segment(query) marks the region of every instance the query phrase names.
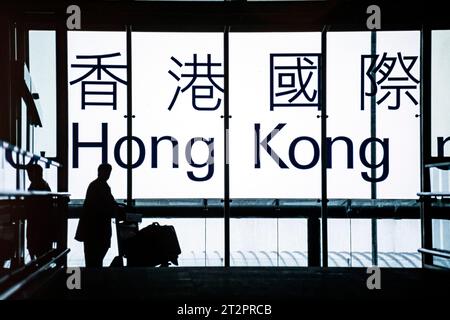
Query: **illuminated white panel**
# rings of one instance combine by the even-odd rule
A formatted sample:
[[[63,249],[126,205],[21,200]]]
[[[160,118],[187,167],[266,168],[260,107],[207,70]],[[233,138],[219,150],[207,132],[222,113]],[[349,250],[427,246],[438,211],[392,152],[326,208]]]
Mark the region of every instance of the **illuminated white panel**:
[[[431,134],[432,156],[438,156],[438,141],[440,141],[441,156],[450,156],[450,94],[449,87],[450,61],[449,57],[450,43],[450,30],[439,30],[432,32],[432,108],[431,115],[432,119],[431,130]]]
[[[331,160],[331,167],[327,170],[328,198],[371,198],[371,184],[363,179],[362,173],[370,173],[370,168],[366,167],[361,160],[359,152],[364,139],[370,138],[370,103],[367,111],[361,111],[360,91],[361,87],[361,55],[370,54],[370,32],[329,32],[327,37],[327,136],[333,141],[329,150],[329,156]],[[367,153],[367,158],[370,162],[370,145]],[[345,137],[345,139],[336,139],[339,137]]]
[[[299,64],[312,68],[301,70],[303,81],[307,79],[310,71],[312,71],[310,83],[305,89],[311,99],[314,95],[314,90],[317,90],[318,76],[317,66],[318,62],[317,54],[321,52],[321,33],[231,33],[230,38],[230,120],[230,188],[231,197],[238,198],[315,198],[320,197],[320,149],[320,119],[316,117],[321,113],[314,103],[318,101],[317,95],[310,106],[300,106],[309,102],[303,94],[296,95],[300,89],[298,72],[292,68]],[[268,152],[261,143],[273,130],[272,139],[267,143],[276,154]],[[296,167],[310,166],[309,170]],[[275,161],[278,156],[281,161]]]
[[[420,165],[420,142],[419,118],[415,116],[419,113],[420,93],[420,79],[419,32],[378,32],[376,36],[376,56],[371,57],[371,32],[332,32],[328,35],[327,80],[327,135],[330,139],[345,138],[332,143],[331,150],[331,160],[332,168],[328,169],[328,197],[333,198],[368,198],[372,196],[371,187],[375,186],[375,197],[380,198],[415,198],[419,189]],[[372,125],[371,108],[371,93],[375,96],[375,117]],[[373,72],[375,76],[377,90],[373,91],[370,76]],[[376,162],[372,163],[372,144],[375,145]],[[375,124],[374,137],[370,129]],[[375,172],[371,170],[376,167]]]
[[[133,170],[133,197],[139,198],[223,198],[223,169],[224,147],[223,120],[221,116],[223,112],[223,33],[139,33],[135,32],[132,37],[133,67],[133,113],[136,117],[133,121],[133,135],[142,141],[140,148],[135,141],[133,152],[137,151],[134,160],[138,161],[138,150],[141,156],[145,153],[142,163]]]
[[[78,32],[68,32],[68,60],[69,104],[69,190],[73,199],[84,198],[89,183],[97,177],[97,166],[102,163],[102,149],[107,154],[107,162],[114,166],[109,182],[113,195],[117,198],[126,198],[126,170],[118,165],[114,155],[114,149],[119,139],[126,136],[126,97],[126,86],[100,68],[95,68],[94,72],[84,79],[80,78],[88,73],[98,62],[97,58],[84,59],[79,56],[94,56],[112,54],[121,54],[119,55],[100,59],[102,65],[126,66],[126,34],[122,32]],[[104,142],[103,148],[99,146],[92,148],[82,144],[78,149],[78,168],[76,165],[73,151],[77,148],[74,144],[74,129],[78,128],[78,141],[82,143],[88,142],[95,143]],[[107,67],[106,70],[121,80],[126,81],[126,68]],[[96,105],[91,103],[111,103],[115,85],[116,101],[115,111],[113,105]],[[107,136],[102,137],[102,123],[107,125]],[[84,85],[85,91],[85,106],[82,110],[82,89]],[[126,151],[126,143],[122,143],[122,149]],[[75,67],[78,65],[88,65],[88,67]],[[122,156],[122,161],[126,164],[126,158]],[[80,79],[77,83],[69,83]]]
[[[420,113],[420,84],[411,79],[410,75],[420,82],[420,31],[410,32],[377,32],[377,53],[381,55],[386,52],[390,56],[397,57],[395,66],[388,78],[405,78],[405,80],[385,82],[385,86],[409,86],[409,89],[401,89],[399,95],[399,109],[388,109],[384,103],[377,105],[377,136],[382,139],[389,138],[389,175],[387,179],[377,184],[377,198],[404,199],[417,198],[417,194],[420,190],[420,118],[416,116]],[[392,89],[391,95],[386,99],[390,99],[389,106],[395,106],[396,89]],[[401,54],[405,67],[409,69],[410,77],[401,66],[401,61],[398,57],[398,53]],[[381,89],[377,96],[377,100],[383,97],[385,93]],[[382,167],[377,169],[377,177],[382,176]],[[377,164],[380,160],[380,150],[377,149]],[[414,63],[412,59],[417,59]]]

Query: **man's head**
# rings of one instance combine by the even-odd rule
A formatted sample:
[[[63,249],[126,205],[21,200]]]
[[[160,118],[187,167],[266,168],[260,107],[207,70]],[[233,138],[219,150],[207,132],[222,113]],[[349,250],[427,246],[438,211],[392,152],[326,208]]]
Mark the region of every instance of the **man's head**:
[[[40,165],[36,164],[32,164],[28,165],[26,170],[27,170],[28,177],[31,182],[35,182],[39,181],[43,179],[43,169]]]
[[[102,180],[107,181],[109,178],[112,170],[112,166],[109,164],[101,164],[98,168],[98,178]]]

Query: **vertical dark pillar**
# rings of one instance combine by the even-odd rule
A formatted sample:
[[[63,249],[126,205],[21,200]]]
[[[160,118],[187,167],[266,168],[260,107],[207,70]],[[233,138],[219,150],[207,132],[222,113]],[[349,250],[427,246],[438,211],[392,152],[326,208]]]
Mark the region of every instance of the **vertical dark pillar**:
[[[132,120],[134,116],[132,114],[132,29],[129,24],[126,29],[127,66],[127,113],[126,117],[127,119],[127,206],[132,206],[132,147]]]
[[[15,140],[12,142],[22,149],[26,148],[23,143],[25,138],[22,135],[22,126],[26,124],[23,123],[22,106],[23,83],[25,50],[24,39],[24,25],[22,19],[22,17],[16,16],[15,28],[14,32],[15,38],[15,55],[12,67],[12,89],[11,93],[12,105],[12,110],[14,117],[12,120],[15,125],[15,132],[13,133]],[[24,173],[17,166],[16,171],[16,188],[19,190],[24,187],[22,181],[24,181]],[[22,154],[20,157],[23,159]]]
[[[318,217],[314,217],[310,216],[307,220],[307,229],[308,235],[307,233],[308,249],[308,267],[320,267],[320,239],[320,221]]]
[[[7,11],[2,11],[0,14],[0,70],[3,70],[0,74],[0,108],[1,112],[0,121],[0,139],[11,143],[11,122],[12,124],[10,108],[11,109],[10,91],[11,85],[10,67],[13,62],[12,57],[11,34],[11,22]]]
[[[372,265],[378,265],[378,257],[377,234],[377,219],[373,218],[371,221],[372,247]],[[371,114],[370,119],[371,123],[370,126],[371,134],[371,138],[376,138],[377,133],[376,132],[377,123],[376,120],[376,94],[371,97]],[[376,170],[375,166],[376,162],[376,147],[375,143],[371,143],[371,163],[373,167],[371,170],[371,176],[374,177],[376,176]],[[377,36],[376,31],[371,31],[371,55],[375,55],[377,51]],[[371,199],[377,199],[377,182],[371,182]],[[374,91],[372,87],[372,92]],[[352,232],[352,230],[349,231]]]
[[[322,267],[328,267],[328,249],[327,226],[328,203],[327,194],[327,147],[326,140],[327,130],[326,92],[326,74],[327,44],[327,36],[328,26],[325,26],[322,32],[322,36],[321,43],[322,49],[320,75],[319,85],[321,113],[321,191],[322,189],[321,198],[321,210],[322,226],[321,230],[322,238]]]
[[[57,99],[57,160],[62,166],[58,168],[58,192],[68,192],[68,187],[69,164],[68,157],[68,147],[69,143],[68,138],[69,119],[68,114],[68,86],[67,43],[67,33],[65,21],[65,12],[60,12],[61,18],[56,30],[56,75],[57,85],[56,89]]]
[[[23,28],[23,54],[24,64],[26,64],[28,70],[30,73],[29,52],[29,26]],[[33,106],[27,105],[27,113],[26,117],[27,121],[25,124],[26,128],[25,132],[26,138],[25,136],[26,143],[24,146],[22,142],[22,148],[27,149],[25,150],[30,151],[32,150],[31,139],[31,129],[29,117],[30,115],[30,109]]]
[[[432,43],[431,36],[431,28],[428,26],[423,26],[421,32],[421,118],[421,192],[431,192],[429,169],[424,166],[431,161],[431,61],[431,57],[432,51],[431,47]],[[430,201],[427,197],[421,204],[421,223],[422,247],[428,249],[432,249],[432,220],[429,214],[430,212]],[[423,255],[423,264],[432,264],[433,260],[432,256],[428,255]]]
[[[229,151],[228,147],[229,141],[229,116],[230,118],[229,109],[229,26],[226,26],[224,32],[224,143],[224,207],[224,245],[225,267],[230,267],[230,189],[229,184],[230,180],[229,171]]]

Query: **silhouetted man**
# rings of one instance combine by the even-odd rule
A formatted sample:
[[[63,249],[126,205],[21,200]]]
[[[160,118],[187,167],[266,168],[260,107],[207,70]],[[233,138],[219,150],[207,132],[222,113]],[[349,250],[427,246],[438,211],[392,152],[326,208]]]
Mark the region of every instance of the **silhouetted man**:
[[[116,213],[117,209],[117,205],[107,182],[110,176],[112,168],[110,164],[101,164],[98,168],[98,178],[90,183],[87,191],[82,213],[79,222],[75,238],[76,240],[84,242],[84,250],[86,267],[102,267],[104,258],[110,246],[112,232],[111,227],[111,219]]]
[[[34,259],[44,254],[52,249],[52,223],[50,203],[48,198],[40,197],[32,200],[30,203],[30,209],[27,224],[27,246],[31,259]],[[30,185],[27,191],[43,191],[50,192],[51,190],[47,182],[43,178],[43,168],[37,164],[31,164],[26,167]]]

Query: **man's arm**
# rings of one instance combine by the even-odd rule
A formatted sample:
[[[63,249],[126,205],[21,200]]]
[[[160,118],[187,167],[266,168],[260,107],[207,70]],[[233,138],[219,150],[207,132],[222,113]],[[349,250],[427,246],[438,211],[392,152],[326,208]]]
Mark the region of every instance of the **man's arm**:
[[[118,216],[119,212],[119,207],[114,197],[111,192],[111,189],[108,184],[107,186],[106,195],[105,194],[106,200],[106,206],[108,210],[108,216],[112,218],[114,218]]]

